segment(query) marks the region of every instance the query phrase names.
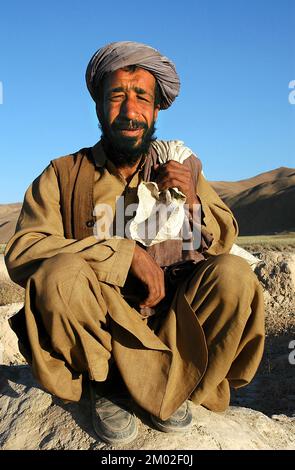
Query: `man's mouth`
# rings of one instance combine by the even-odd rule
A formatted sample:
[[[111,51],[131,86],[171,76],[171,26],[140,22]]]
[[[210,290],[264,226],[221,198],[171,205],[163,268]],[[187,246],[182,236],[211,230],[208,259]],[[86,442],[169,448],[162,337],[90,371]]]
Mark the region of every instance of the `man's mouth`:
[[[140,133],[143,129],[141,128],[118,128],[117,131],[119,131],[121,133],[128,135],[132,135]]]
[[[116,123],[114,126],[114,130],[119,132],[123,134],[130,135],[134,135],[138,133],[139,133],[146,128],[145,124],[144,123],[134,122],[131,121],[127,123]]]

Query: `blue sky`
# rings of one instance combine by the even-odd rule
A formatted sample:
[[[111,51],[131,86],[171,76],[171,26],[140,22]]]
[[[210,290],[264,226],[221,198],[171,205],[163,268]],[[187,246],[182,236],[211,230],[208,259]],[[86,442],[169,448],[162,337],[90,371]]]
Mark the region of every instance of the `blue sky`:
[[[105,43],[120,40],[132,40],[146,43],[156,48],[173,60],[181,79],[181,93],[171,108],[159,114],[157,138],[182,140],[201,158],[206,176],[211,180],[239,180],[282,166],[295,167],[295,106],[289,103],[289,82],[295,79],[295,2],[291,0],[185,0],[181,2],[171,0],[127,1],[72,0],[16,1],[2,2],[0,14],[0,83],[3,89],[3,101],[0,105],[0,150],[1,162],[0,185],[0,203],[21,201],[28,185],[52,159],[94,144],[99,137],[94,105],[86,89],[84,77],[87,64],[93,53]]]

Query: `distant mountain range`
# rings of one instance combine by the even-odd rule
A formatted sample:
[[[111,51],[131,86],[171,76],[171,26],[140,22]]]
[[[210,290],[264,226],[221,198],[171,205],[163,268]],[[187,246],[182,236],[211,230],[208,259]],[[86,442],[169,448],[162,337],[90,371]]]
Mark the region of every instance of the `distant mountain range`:
[[[232,210],[239,224],[240,235],[254,235],[279,233],[287,231],[295,231],[295,169],[283,167],[267,172],[263,173],[251,178],[235,182],[212,182],[211,184],[219,195]]]
[[[223,200],[232,210],[239,224],[240,231],[240,235],[252,235],[271,234],[284,232],[295,231],[295,169],[283,167],[267,172],[263,173],[251,178],[235,182],[227,182],[223,181],[211,182],[212,186]],[[6,243],[13,234],[22,203],[14,203],[12,204],[0,204],[0,243]]]

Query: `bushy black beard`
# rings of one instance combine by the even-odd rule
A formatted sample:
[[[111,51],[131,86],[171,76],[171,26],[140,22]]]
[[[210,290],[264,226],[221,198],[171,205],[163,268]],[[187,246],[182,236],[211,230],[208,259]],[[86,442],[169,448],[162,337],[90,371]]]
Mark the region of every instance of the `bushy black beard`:
[[[123,122],[122,120],[116,121],[112,124],[112,129],[120,128],[121,126],[126,128],[127,124],[133,128],[143,128],[144,130],[140,145],[136,145],[137,139],[136,137],[126,137],[119,136],[117,137],[113,135],[110,138],[110,133],[107,126],[103,120],[101,119],[99,127],[102,133],[101,138],[103,147],[109,159],[118,167],[132,167],[139,161],[142,156],[148,153],[151,144],[156,138],[155,134],[156,130],[155,125],[155,121],[153,121],[150,127],[143,123],[134,120],[130,121],[130,120]]]

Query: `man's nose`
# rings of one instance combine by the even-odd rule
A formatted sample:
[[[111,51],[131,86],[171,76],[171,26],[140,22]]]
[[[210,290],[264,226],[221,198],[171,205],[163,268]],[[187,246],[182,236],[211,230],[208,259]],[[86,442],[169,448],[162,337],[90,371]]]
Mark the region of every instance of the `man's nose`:
[[[133,119],[137,117],[138,116],[138,112],[137,105],[134,99],[130,97],[126,97],[124,101],[122,103],[120,111],[120,114],[129,119]]]

